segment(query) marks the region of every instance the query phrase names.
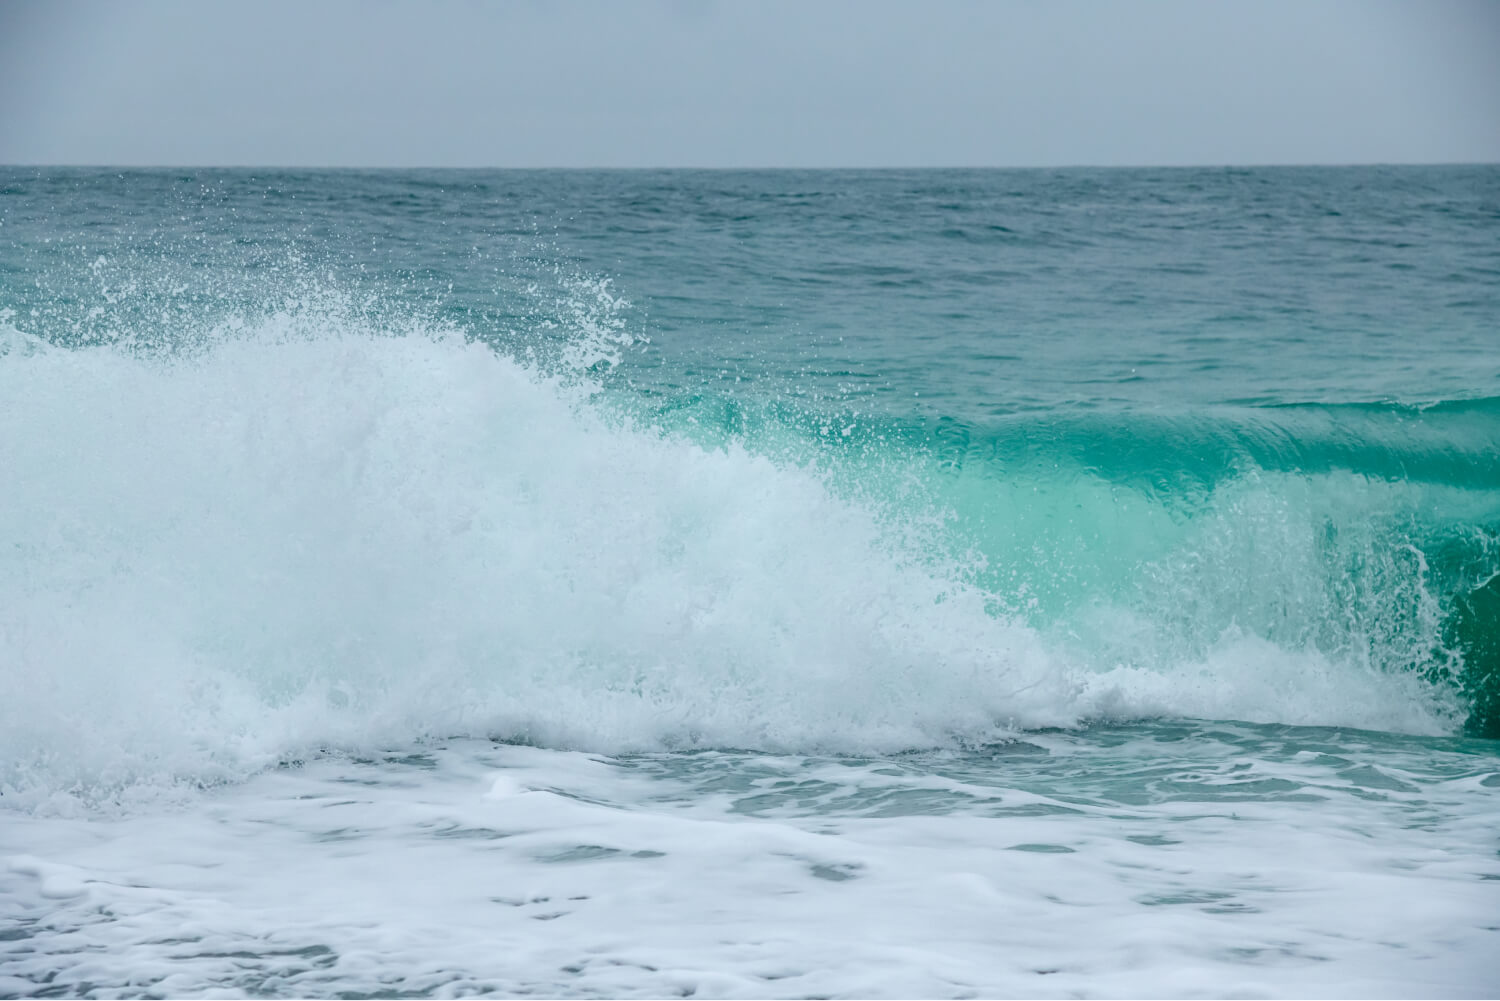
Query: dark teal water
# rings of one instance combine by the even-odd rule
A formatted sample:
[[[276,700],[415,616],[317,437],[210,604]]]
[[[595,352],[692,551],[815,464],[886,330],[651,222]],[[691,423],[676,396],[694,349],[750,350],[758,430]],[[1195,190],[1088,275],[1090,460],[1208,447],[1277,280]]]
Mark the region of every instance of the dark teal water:
[[[615,292],[632,302],[631,328],[653,340],[625,368],[639,383],[667,391],[796,396],[970,420],[1040,409],[1394,402],[1417,404],[1492,396],[1500,376],[1493,326],[1500,307],[1500,173],[1493,167],[1363,167],[1359,168],[959,171],[458,171],[332,172],[7,170],[3,180],[8,305],[24,316],[37,309],[56,337],[118,330],[118,315],[84,320],[75,310],[113,278],[155,276],[161,299],[200,310],[228,297],[259,305],[291,269],[427,310],[486,340],[529,333],[560,271],[613,279]],[[103,276],[88,269],[103,254]]]

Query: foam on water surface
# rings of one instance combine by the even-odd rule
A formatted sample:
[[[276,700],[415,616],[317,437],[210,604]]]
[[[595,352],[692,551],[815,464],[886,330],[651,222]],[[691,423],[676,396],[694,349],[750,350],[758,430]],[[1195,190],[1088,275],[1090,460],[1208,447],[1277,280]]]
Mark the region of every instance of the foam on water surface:
[[[10,994],[324,995],[771,996],[1483,996],[1494,988],[1499,870],[1490,822],[1500,760],[1483,744],[1454,742],[1444,751],[1378,734],[1181,722],[1080,734],[1050,733],[972,753],[850,759],[715,752],[614,757],[461,740],[279,769],[205,797],[190,811],[92,822],[13,816],[1,835],[1,991]]]

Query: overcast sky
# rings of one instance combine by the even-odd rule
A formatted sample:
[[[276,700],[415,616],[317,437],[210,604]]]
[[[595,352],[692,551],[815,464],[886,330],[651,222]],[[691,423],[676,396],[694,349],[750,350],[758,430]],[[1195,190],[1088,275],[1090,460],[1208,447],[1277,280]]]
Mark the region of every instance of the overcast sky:
[[[627,0],[365,2],[0,0],[0,163],[439,166],[716,166],[1131,165],[1500,161],[1500,3],[1489,0],[1259,0],[1124,2],[888,2]]]

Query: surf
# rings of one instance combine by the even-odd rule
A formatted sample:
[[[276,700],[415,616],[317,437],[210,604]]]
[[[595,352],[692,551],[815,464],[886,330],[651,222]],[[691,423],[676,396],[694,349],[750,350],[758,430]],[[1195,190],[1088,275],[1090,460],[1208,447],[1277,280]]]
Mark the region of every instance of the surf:
[[[509,352],[456,327],[372,318],[332,295],[316,309],[274,310],[138,339],[66,347],[9,327],[0,361],[0,459],[14,486],[0,497],[0,655],[9,691],[0,718],[9,804],[236,781],[269,765],[322,751],[468,734],[603,752],[722,747],[806,753],[866,753],[981,744],[1033,728],[1171,715],[1440,733],[1492,726],[1491,636],[1495,496],[1483,478],[1482,429],[1426,429],[1376,450],[1385,466],[1357,469],[1331,430],[1324,464],[1270,460],[1234,434],[1210,424],[1192,450],[1155,445],[1151,462],[1123,463],[1121,443],[1151,441],[1150,419],[1126,430],[1080,418],[970,432],[960,448],[951,429],[855,419],[839,424],[804,409],[727,429],[622,404],[629,386],[606,374],[628,341],[589,306],[563,352]],[[1404,474],[1433,436],[1432,465],[1455,461],[1472,480],[1437,484]]]

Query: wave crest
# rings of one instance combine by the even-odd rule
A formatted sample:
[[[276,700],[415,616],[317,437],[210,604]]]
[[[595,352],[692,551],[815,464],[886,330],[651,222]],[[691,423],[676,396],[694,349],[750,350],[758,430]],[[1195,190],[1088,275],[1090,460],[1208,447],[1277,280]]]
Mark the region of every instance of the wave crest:
[[[930,479],[929,456],[899,451],[852,465],[831,453],[795,459],[745,438],[705,445],[601,406],[598,381],[552,373],[448,330],[374,324],[359,314],[323,307],[218,325],[189,353],[140,352],[124,346],[6,351],[0,358],[0,462],[14,486],[0,494],[0,664],[8,697],[0,708],[0,778],[11,804],[73,793],[96,798],[145,785],[232,780],[292,755],[463,733],[606,751],[691,746],[865,752],[1001,739],[1018,728],[1076,724],[1089,718],[1171,714],[1443,732],[1462,715],[1453,690],[1419,671],[1393,671],[1313,633],[1294,643],[1214,604],[1199,605],[1193,643],[1162,641],[1182,603],[1098,600],[1087,588],[1060,604],[1038,582],[1077,573],[1045,522],[1077,515],[1088,491],[1051,495],[1051,514],[1022,498],[1039,481],[1016,476],[1003,495],[968,496],[973,479]],[[1112,544],[1107,520],[1120,512],[1106,485],[1078,538]],[[1128,553],[1108,557],[1122,581],[1143,563]],[[1192,568],[1157,562],[1162,584]],[[600,325],[604,356],[622,328]],[[1172,525],[1171,515],[1148,512],[1138,524]]]

